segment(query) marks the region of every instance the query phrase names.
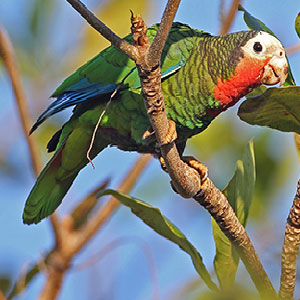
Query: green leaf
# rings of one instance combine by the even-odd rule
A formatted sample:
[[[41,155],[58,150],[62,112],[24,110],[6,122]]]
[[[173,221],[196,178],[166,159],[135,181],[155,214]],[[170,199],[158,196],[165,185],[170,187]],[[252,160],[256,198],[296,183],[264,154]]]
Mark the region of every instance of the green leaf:
[[[285,132],[295,132],[300,133],[300,87],[296,86],[288,86],[290,87],[273,88],[269,88],[266,92],[259,96],[249,98],[240,105],[238,114],[241,119],[246,122],[253,125],[260,125],[265,126]]]
[[[299,164],[300,162],[300,135],[296,133],[294,133],[294,138],[296,150],[298,158]]]
[[[238,10],[244,12],[244,20],[247,25],[249,29],[254,30],[258,30],[265,31],[277,38],[276,36],[271,29],[268,28],[263,22],[258,19],[254,17],[240,5],[239,6]],[[289,66],[289,73],[287,78],[284,84],[284,86],[295,85],[295,82]]]
[[[296,18],[295,23],[295,29],[299,38],[300,38],[300,12]]]
[[[223,191],[224,194],[233,208],[242,225],[246,225],[250,207],[253,196],[255,184],[255,161],[254,156],[253,141],[251,140],[245,148],[242,160],[238,160],[236,170],[234,175]],[[223,232],[221,230],[213,218],[212,219],[212,224],[213,232],[216,248],[216,253],[214,261],[214,266],[221,287],[224,291],[233,285],[239,261],[239,257],[235,249]]]
[[[260,30],[265,31],[269,33],[274,36],[276,35],[263,23],[263,22],[258,19],[254,17],[240,5],[239,6],[238,10],[244,12],[244,20],[247,25],[249,29],[254,30]]]
[[[13,281],[13,277],[10,275],[12,274],[0,273],[0,297],[2,300],[1,296],[1,292],[3,292],[5,295],[10,288]],[[4,297],[3,298],[4,300]]]
[[[201,256],[194,246],[190,243],[182,232],[173,224],[167,218],[163,216],[158,208],[153,207],[146,203],[142,201],[123,194],[117,191],[113,190],[107,190],[100,194],[102,195],[112,195],[118,199],[122,204],[128,206],[135,215],[141,219],[150,227],[159,234],[176,244],[184,251],[190,255],[194,266],[199,275],[211,290],[217,291],[218,289],[214,282],[212,280],[209,273],[206,268],[202,260]]]

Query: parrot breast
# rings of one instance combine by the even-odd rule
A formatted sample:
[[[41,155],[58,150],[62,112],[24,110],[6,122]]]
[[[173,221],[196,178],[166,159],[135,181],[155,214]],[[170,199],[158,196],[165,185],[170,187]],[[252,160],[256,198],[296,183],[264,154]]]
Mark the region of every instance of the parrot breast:
[[[241,59],[237,65],[233,76],[230,78],[223,80],[220,78],[218,78],[216,86],[213,91],[213,95],[216,100],[220,101],[220,112],[235,104],[239,99],[249,93],[253,89],[257,87],[261,84],[261,79],[262,73],[264,68],[270,60],[270,57],[263,60],[260,60],[253,58],[246,57]]]

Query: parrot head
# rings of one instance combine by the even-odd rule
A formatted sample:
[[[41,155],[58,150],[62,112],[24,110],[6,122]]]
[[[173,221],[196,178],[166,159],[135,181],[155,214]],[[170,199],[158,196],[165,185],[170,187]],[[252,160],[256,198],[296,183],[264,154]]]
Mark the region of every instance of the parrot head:
[[[214,112],[214,116],[225,110],[236,103],[240,98],[246,95],[254,89],[262,84],[268,85],[283,84],[287,78],[289,68],[284,49],[280,41],[268,33],[261,31],[256,31],[255,35],[248,39],[246,43],[241,47],[238,60],[234,72],[231,77],[226,79],[218,78],[217,83],[213,91],[214,98],[220,102],[220,109]]]
[[[253,61],[254,65],[256,60],[258,65],[262,64],[264,65],[260,72],[259,81],[260,79],[261,84],[272,85],[278,84],[282,85],[285,81],[287,77],[288,73],[288,63],[285,55],[285,51],[280,41],[273,36],[266,32],[259,31],[256,37],[250,39],[242,49],[245,58]]]

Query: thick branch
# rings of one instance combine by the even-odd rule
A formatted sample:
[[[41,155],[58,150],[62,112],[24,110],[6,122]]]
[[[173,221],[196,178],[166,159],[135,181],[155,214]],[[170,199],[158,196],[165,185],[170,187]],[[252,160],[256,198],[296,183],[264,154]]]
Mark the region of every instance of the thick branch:
[[[210,179],[208,178],[204,183],[201,190],[194,198],[197,202],[207,209],[208,211],[215,220],[223,232],[235,247],[240,256],[254,283],[262,298],[272,299],[276,299],[277,297],[276,293],[266,273],[265,272],[258,256],[251,241],[244,228],[239,221],[228,201],[222,192],[216,188]]]
[[[143,35],[146,30],[142,30],[136,31],[134,26],[132,29],[134,44],[144,56],[139,59],[137,66],[142,86],[142,92],[146,108],[151,125],[155,133],[157,142],[161,145],[161,153],[172,181],[174,187],[184,198],[189,198],[195,195],[200,188],[201,184],[201,180],[198,173],[193,169],[189,167],[181,160],[174,142],[166,144],[164,141],[168,131],[169,125],[165,110],[164,98],[161,89],[161,75],[160,64],[156,61],[158,53],[161,54],[167,37],[180,2],[179,0],[169,0],[165,9],[159,29],[154,41],[150,46],[147,44],[140,44],[140,40],[144,40]],[[137,18],[140,23],[139,29],[146,26],[141,19]]]
[[[137,66],[142,85],[142,90],[146,108],[152,127],[155,132],[157,141],[161,145],[161,153],[163,157],[174,187],[183,197],[192,197],[207,209],[214,218],[222,230],[237,249],[248,271],[258,290],[262,296],[269,296],[276,297],[276,293],[270,281],[261,264],[258,256],[244,228],[240,223],[233,210],[226,198],[213,184],[209,178],[202,184],[198,173],[193,169],[187,166],[180,158],[174,142],[169,144],[164,144],[164,139],[167,134],[169,124],[165,112],[165,107],[164,100],[161,89],[161,73],[159,65],[152,65],[152,69],[144,69],[143,63]],[[139,45],[139,41],[144,39],[138,36],[133,27],[133,32],[134,42],[138,48],[145,47],[147,51],[147,45]],[[172,9],[167,7],[174,1],[169,1],[167,5],[166,12]],[[147,61],[147,55],[151,52],[152,44],[145,58]],[[142,34],[145,30],[137,32]],[[175,12],[169,15],[175,16]],[[156,49],[160,53],[162,49]],[[172,21],[171,16],[168,21]],[[202,196],[194,196],[197,194]]]
[[[158,143],[161,144],[161,152],[173,184],[178,193],[184,197],[189,198],[194,196],[200,188],[201,182],[199,175],[195,170],[189,167],[181,160],[174,142],[168,144],[164,144],[164,139],[167,135],[169,124],[165,112],[165,107],[163,95],[161,89],[161,84],[160,67],[158,66],[149,72],[141,68],[142,67],[137,65],[142,85],[142,88],[145,104],[152,127],[155,132]]]
[[[300,181],[299,179],[297,188],[297,192],[294,199],[293,204],[290,210],[285,230],[285,236],[284,243],[282,251],[281,274],[281,280],[280,284],[279,297],[286,300],[293,299],[294,289],[295,289],[296,271],[296,263],[299,250],[300,238]]]
[[[167,5],[165,19],[166,29],[161,28],[160,38],[158,38],[152,49],[147,43],[147,38],[141,36],[147,31],[142,28],[143,24],[142,22],[137,26],[132,26],[134,43],[140,55],[136,60],[138,70],[142,85],[142,90],[146,108],[152,127],[155,132],[157,141],[161,146],[161,153],[163,157],[174,187],[184,197],[193,197],[210,212],[226,235],[235,246],[259,291],[262,296],[269,296],[275,300],[276,294],[262,266],[251,242],[243,227],[238,220],[224,195],[216,188],[208,178],[202,186],[199,174],[193,169],[187,166],[180,158],[174,142],[166,144],[164,142],[169,126],[165,111],[164,101],[161,89],[160,66],[155,60],[151,63],[149,53],[156,59],[158,54],[161,53],[170,26],[176,13],[179,1],[169,0]],[[132,23],[138,22],[137,18],[132,18]]]
[[[126,55],[135,61],[137,60],[138,54],[136,48],[131,45],[126,41],[122,39],[118,36],[102,22],[90,11],[86,8],[86,7],[81,1],[77,0],[67,0],[77,12],[79,12],[82,17],[97,31],[105,38],[111,42],[113,46],[125,53]]]

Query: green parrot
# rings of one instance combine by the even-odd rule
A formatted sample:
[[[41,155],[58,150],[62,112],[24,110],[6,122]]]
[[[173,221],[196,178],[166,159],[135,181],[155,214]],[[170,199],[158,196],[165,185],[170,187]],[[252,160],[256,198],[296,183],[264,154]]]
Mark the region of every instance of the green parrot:
[[[59,205],[81,169],[88,163],[87,152],[91,143],[91,138],[99,117],[103,113],[99,128],[97,130],[91,153],[92,159],[107,146],[116,146],[122,150],[153,154],[159,157],[160,151],[154,138],[142,138],[150,125],[141,94],[141,86],[135,62],[111,45],[98,54],[65,80],[51,96],[57,98],[38,119],[32,128],[31,133],[48,117],[70,106],[76,105],[70,120],[63,125],[61,130],[55,133],[47,146],[49,152],[54,151],[54,154],[39,176],[26,202],[23,215],[23,222],[27,224],[37,223],[54,212]],[[217,115],[236,103],[239,99],[261,84],[273,85],[278,83],[283,84],[288,74],[288,66],[283,46],[276,38],[265,32],[259,31],[243,31],[221,36],[214,36],[180,23],[173,23],[162,54],[161,63],[161,77],[167,117],[176,124],[177,136],[176,143],[180,153],[182,155],[187,139],[205,129]],[[148,28],[147,35],[151,43],[158,29],[158,24]],[[132,43],[132,35],[127,35],[124,39]],[[111,98],[111,104],[107,104]]]

